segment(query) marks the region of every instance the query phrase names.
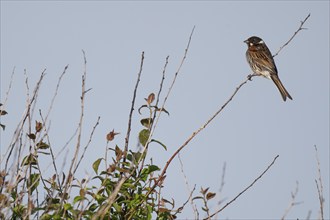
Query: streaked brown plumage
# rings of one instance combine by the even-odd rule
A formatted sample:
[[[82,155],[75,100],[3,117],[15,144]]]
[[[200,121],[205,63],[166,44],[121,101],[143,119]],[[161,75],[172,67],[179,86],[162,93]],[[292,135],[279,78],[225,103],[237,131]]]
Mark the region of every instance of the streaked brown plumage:
[[[248,46],[248,48],[246,52],[246,57],[249,64],[253,72],[258,75],[261,75],[267,78],[272,79],[275,84],[280,92],[284,101],[288,98],[292,100],[292,98],[279,79],[277,69],[272,55],[270,51],[262,39],[258,37],[254,36],[251,37],[244,41]]]

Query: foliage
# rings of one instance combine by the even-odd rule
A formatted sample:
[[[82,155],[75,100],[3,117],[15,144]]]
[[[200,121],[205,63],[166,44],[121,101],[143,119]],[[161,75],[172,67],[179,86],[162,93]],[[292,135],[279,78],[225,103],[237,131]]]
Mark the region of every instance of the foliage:
[[[43,122],[36,121],[34,131],[26,134],[31,146],[28,153],[20,160],[16,161],[19,166],[15,175],[8,173],[4,169],[1,173],[0,183],[1,187],[0,202],[1,206],[0,211],[2,217],[14,219],[27,219],[31,217],[42,219],[110,219],[150,219],[156,216],[160,219],[172,219],[176,217],[173,210],[166,208],[164,200],[158,191],[163,187],[161,183],[154,189],[149,188],[156,179],[155,173],[161,169],[156,165],[144,163],[147,155],[147,149],[143,152],[130,150],[126,151],[117,145],[113,148],[107,148],[114,154],[109,163],[105,157],[96,159],[92,165],[95,175],[88,179],[79,179],[74,176],[56,173],[50,178],[45,178],[42,174],[39,158],[41,154],[51,157],[51,145],[46,141],[47,131]],[[158,140],[150,139],[153,118],[159,110],[156,106],[149,105],[155,100],[149,98],[143,108],[148,108],[150,116],[141,120],[142,128],[139,134],[139,144],[146,149],[151,141],[160,144],[166,151],[166,146]],[[113,141],[118,133],[113,130],[105,136],[108,143]],[[40,199],[39,192],[46,192],[45,198]],[[116,188],[122,179],[126,179],[116,192]],[[72,191],[77,193],[69,193],[68,186],[77,189]],[[113,193],[117,193],[113,200],[108,200]],[[1,114],[5,115],[6,111],[1,110]],[[103,163],[107,168],[101,169]],[[92,186],[88,185],[93,182]]]

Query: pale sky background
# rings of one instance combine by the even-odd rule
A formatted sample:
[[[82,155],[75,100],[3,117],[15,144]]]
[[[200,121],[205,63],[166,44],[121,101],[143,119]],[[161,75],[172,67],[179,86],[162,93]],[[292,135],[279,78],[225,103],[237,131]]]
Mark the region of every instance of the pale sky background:
[[[106,144],[105,135],[113,129],[121,133],[110,145],[123,147],[132,95],[140,64],[141,52],[145,50],[145,60],[135,109],[145,103],[144,99],[151,92],[157,93],[166,56],[170,56],[162,99],[182,58],[192,27],[196,26],[186,60],[165,108],[170,112],[170,116],[163,114],[154,136],[168,147],[166,152],[158,144],[152,144],[149,151],[154,163],[162,167],[175,150],[223,104],[251,71],[245,59],[246,46],[243,41],[253,35],[261,36],[274,54],[289,39],[299,26],[301,21],[311,12],[311,16],[304,26],[309,29],[301,31],[294,39],[275,59],[281,80],[294,99],[284,102],[272,81],[259,77],[245,85],[222,113],[184,149],[181,155],[184,165],[184,170],[191,188],[196,184],[196,196],[201,188],[210,187],[210,191],[217,192],[220,187],[223,163],[227,164],[224,189],[221,195],[210,201],[211,212],[215,211],[219,200],[229,201],[247,186],[266,168],[276,155],[280,156],[276,163],[262,179],[218,216],[222,219],[280,219],[291,201],[291,194],[299,181],[299,190],[295,202],[302,202],[289,212],[287,219],[305,219],[311,209],[311,220],[319,217],[319,203],[315,181],[318,177],[314,146],[318,147],[325,198],[324,217],[329,220],[329,22],[329,1],[179,1],[158,2],[144,1],[45,1],[1,1],[1,102],[4,101],[12,70],[16,68],[12,89],[5,107],[9,114],[0,120],[7,125],[6,130],[1,132],[1,157],[8,146],[15,128],[24,111],[26,96],[24,70],[28,73],[31,91],[43,68],[47,69],[36,107],[46,113],[55,89],[58,78],[65,66],[69,64],[51,115],[50,137],[53,150],[58,153],[74,132],[79,120],[80,108],[81,76],[83,69],[83,58],[81,50],[85,50],[87,59],[87,88],[93,88],[86,94],[83,147],[99,115],[101,119],[83,163],[78,172],[79,177],[93,176],[92,163],[98,158],[103,157]],[[177,208],[190,196],[177,158],[168,169],[165,185],[162,191],[167,199],[173,198]],[[135,110],[133,118],[130,148],[136,149],[138,132],[142,127],[139,122],[142,117]],[[191,205],[187,204],[179,218],[189,219],[194,217]],[[58,164],[62,165],[67,149],[58,158]],[[196,202],[201,217],[205,217],[200,202]],[[48,165],[51,158],[45,156],[39,159]],[[69,146],[68,159],[72,155],[74,146]],[[34,120],[41,120],[37,110]]]

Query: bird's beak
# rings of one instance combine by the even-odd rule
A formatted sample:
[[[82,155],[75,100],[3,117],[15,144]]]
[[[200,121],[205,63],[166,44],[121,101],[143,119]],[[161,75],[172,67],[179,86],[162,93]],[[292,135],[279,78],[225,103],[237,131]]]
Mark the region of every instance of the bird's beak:
[[[249,43],[248,40],[243,41],[244,43],[248,44]]]

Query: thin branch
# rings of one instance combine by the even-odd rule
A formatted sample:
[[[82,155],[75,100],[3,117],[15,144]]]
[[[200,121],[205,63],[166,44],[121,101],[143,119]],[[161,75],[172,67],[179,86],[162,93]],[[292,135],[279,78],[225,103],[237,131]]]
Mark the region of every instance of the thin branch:
[[[248,186],[235,197],[231,200],[224,206],[220,209],[208,217],[210,217],[210,218],[217,214],[218,213],[222,211],[232,203],[239,197],[243,194],[255,184],[258,180],[262,178],[262,177],[273,165],[277,159],[278,159],[279,155],[277,155],[264,171]]]
[[[199,133],[208,126],[213,119],[221,112],[234,97],[242,86],[252,79],[251,78],[255,76],[256,75],[250,75],[247,79],[242,82],[235,90],[234,92],[226,102],[220,108],[211,118],[207,120],[207,122],[198,129],[192,133],[192,135],[179,147],[169,159],[166,163],[165,167],[164,167],[160,176],[151,189],[150,189],[148,194],[150,194],[155,187],[156,187],[158,183],[162,178],[165,174],[168,168],[172,161],[180,152],[183,148],[187,146],[190,141]]]
[[[66,69],[67,71],[69,65],[66,65],[63,71],[58,80],[56,87],[55,92],[51,101],[51,103],[49,109],[45,118],[45,122],[46,124],[49,115],[53,107],[53,105],[55,101],[56,96],[57,96],[60,84],[62,79],[66,72]]]
[[[299,27],[294,33],[291,37],[284,45],[279,48],[279,50],[272,56],[274,57],[278,55],[284,47],[286,47],[293,39],[301,30],[305,30],[308,29],[303,27],[303,26],[310,16],[311,15],[310,12],[302,22],[301,20],[301,23]]]
[[[181,212],[184,208],[186,204],[190,201],[192,201],[192,197],[196,187],[196,185],[194,185],[194,187],[191,191],[189,195],[189,198],[184,202],[182,206],[178,208],[174,214],[175,215]],[[197,208],[195,208],[197,207],[193,208],[195,213],[195,219],[199,219],[199,214]],[[195,211],[196,209],[196,213]]]
[[[187,189],[190,194],[189,198],[186,203],[182,206],[182,210],[184,206],[188,201],[191,203],[191,204],[193,211],[195,215],[195,219],[198,219],[199,213],[198,215],[198,211],[195,204],[194,205],[194,201],[192,199],[192,195],[195,189],[196,185],[195,185],[193,190],[190,190],[190,188],[188,180],[183,168],[183,164],[182,160],[180,156],[180,155],[179,153],[178,158],[180,163],[181,171],[182,174],[184,178],[185,184]]]
[[[162,74],[162,78],[160,84],[159,90],[157,94],[156,105],[157,107],[159,102],[161,91],[162,93],[163,84],[165,79],[165,75],[168,63],[169,57],[170,56],[167,56],[165,62],[165,63]],[[156,111],[155,112],[156,114]]]
[[[185,49],[184,55],[178,68],[173,79],[166,96],[165,95],[164,101],[161,108],[160,108],[158,116],[156,119],[156,121],[154,124],[154,128],[150,133],[149,137],[144,148],[142,152],[142,156],[146,150],[148,145],[150,142],[156,127],[160,118],[162,112],[164,108],[168,98],[171,93],[171,92],[176,81],[178,75],[184,63],[187,56],[190,45],[195,28],[195,26],[194,26],[189,37],[189,39],[187,45]],[[154,184],[154,186],[155,188],[158,183],[158,182]],[[151,192],[154,188],[150,191],[148,192]],[[140,163],[140,158],[139,161]],[[162,179],[161,177],[160,179]]]
[[[52,148],[46,127],[47,120],[52,109],[55,101],[56,96],[57,96],[61,81],[67,70],[69,65],[66,65],[62,73],[58,79],[58,80],[54,94],[52,100],[45,118],[42,115],[41,110],[39,110],[39,113],[41,117],[46,136],[47,139],[50,147],[50,151],[52,159],[52,163],[56,174],[56,178],[58,182],[60,192],[61,191],[62,191],[60,184],[59,176],[57,168],[55,161],[55,157]],[[48,165],[47,169],[49,167]]]
[[[225,178],[226,166],[226,162],[224,162],[222,170],[221,182],[219,190],[219,196],[221,194],[225,184]]]
[[[7,90],[6,93],[5,99],[3,103],[1,103],[3,107],[4,109],[8,100],[9,94],[12,86],[14,74],[15,74],[15,70],[16,68],[14,67],[11,74],[9,85]]]
[[[55,171],[56,179],[58,183],[60,193],[61,191],[62,193],[62,189],[60,185],[59,175],[56,164],[55,159],[54,153],[52,147],[52,145],[50,143],[50,139],[48,133],[48,129],[46,125],[46,123],[42,114],[41,110],[39,110],[39,113],[43,124],[43,128],[45,132],[45,136],[46,136],[49,147],[50,152],[52,159],[52,163]],[[48,167],[45,169],[48,169],[49,165]],[[46,170],[42,171],[45,172],[45,171]]]
[[[81,109],[80,118],[78,126],[78,134],[77,141],[75,149],[75,152],[73,157],[71,163],[67,176],[67,178],[64,189],[63,195],[61,201],[61,208],[63,205],[65,196],[70,188],[71,188],[71,183],[73,179],[72,169],[75,167],[77,160],[78,155],[81,143],[81,139],[82,129],[84,114],[84,104],[86,91],[85,86],[86,79],[87,73],[86,65],[87,63],[85,52],[86,51],[82,50],[84,61],[84,71],[82,77],[81,95],[80,100],[81,98]]]
[[[131,122],[134,109],[135,102],[137,91],[137,89],[139,84],[142,71],[143,67],[144,59],[144,52],[142,52],[141,56],[140,69],[138,73],[138,75],[135,87],[133,94],[132,104],[131,107],[129,115],[129,118],[127,132],[125,139],[125,142],[124,155],[126,155],[126,154],[128,150],[129,139],[130,135],[131,127]],[[125,157],[124,156],[124,161],[125,159]]]
[[[218,210],[221,206],[221,205],[225,200],[226,199],[221,199],[222,193],[225,183],[225,178],[226,166],[226,162],[224,162],[222,169],[221,181],[218,195],[219,201],[217,202]],[[215,219],[217,219],[217,216],[215,216]]]
[[[107,200],[107,203],[99,209],[97,213],[94,215],[92,219],[98,219],[99,215],[103,219],[104,216],[115,200],[120,189],[125,182],[131,175],[132,174],[123,174],[117,184],[115,188]],[[140,69],[138,73],[138,76],[133,95],[132,103],[129,115],[128,127],[127,132],[125,139],[124,160],[125,163],[126,156],[125,154],[127,153],[128,149],[129,140],[131,128],[131,122],[134,109],[135,102],[137,91],[138,86],[139,84],[144,62],[144,52],[142,52],[141,58]]]
[[[21,120],[18,124],[15,131],[11,142],[4,155],[3,154],[3,159],[7,154],[7,156],[4,169],[8,174],[8,170],[7,170],[10,157],[16,145],[17,144],[23,130],[24,125],[26,121],[30,114],[31,107],[36,100],[37,95],[39,91],[41,83],[46,73],[46,69],[44,69],[41,74],[38,81],[37,82],[33,92],[31,100],[29,97],[30,97],[29,92],[28,93],[27,106]],[[2,192],[3,188],[4,185],[0,185],[0,192]],[[26,75],[26,83],[28,83],[28,78]],[[24,74],[26,74],[26,71],[24,71]],[[27,86],[28,88],[28,84],[26,84]],[[2,158],[1,161],[3,160]],[[5,181],[4,179],[3,182]]]
[[[159,90],[157,94],[156,103],[155,105],[158,109],[159,98],[160,100],[160,95],[162,91],[163,85],[165,79],[165,75],[168,63],[169,56],[167,56],[166,59],[162,74],[162,78],[160,83]],[[151,135],[149,135],[149,137],[150,141],[153,134],[153,132],[156,127],[154,126],[154,122],[157,115],[158,110],[155,110],[153,116],[153,117],[151,121],[151,125],[149,129],[153,130]],[[140,168],[141,166],[140,172],[142,172],[142,168],[143,168],[146,157],[143,157],[142,162],[140,164]],[[146,143],[147,143],[145,148],[147,148],[150,142],[147,141]],[[144,150],[143,153],[145,152]]]
[[[306,220],[310,220],[312,212],[313,211],[309,210],[305,219]]]
[[[99,116],[96,123],[93,128],[90,134],[90,137],[85,147],[84,146],[84,150],[78,162],[76,167],[75,168],[73,172],[73,176],[74,175],[82,160],[84,156],[86,151],[92,140],[92,138],[94,134],[96,128],[99,124],[100,118],[100,116]]]
[[[315,180],[316,185],[318,193],[318,195],[320,206],[320,219],[323,220],[324,220],[324,211],[323,206],[324,202],[323,191],[323,185],[321,176],[320,161],[318,155],[318,153],[316,145],[313,147],[315,148],[316,160],[317,160],[318,176],[319,177],[318,180]]]
[[[303,202],[295,202],[296,197],[298,192],[298,188],[299,184],[297,180],[296,185],[296,187],[294,192],[291,193],[291,200],[288,207],[287,208],[284,213],[281,219],[284,220],[287,215],[295,205],[301,204]]]
[[[203,209],[206,213],[207,215],[208,216],[204,219],[211,220],[210,211],[210,210],[207,203],[208,201],[206,197],[207,196],[206,193],[203,193],[203,197],[202,198],[204,205]]]

